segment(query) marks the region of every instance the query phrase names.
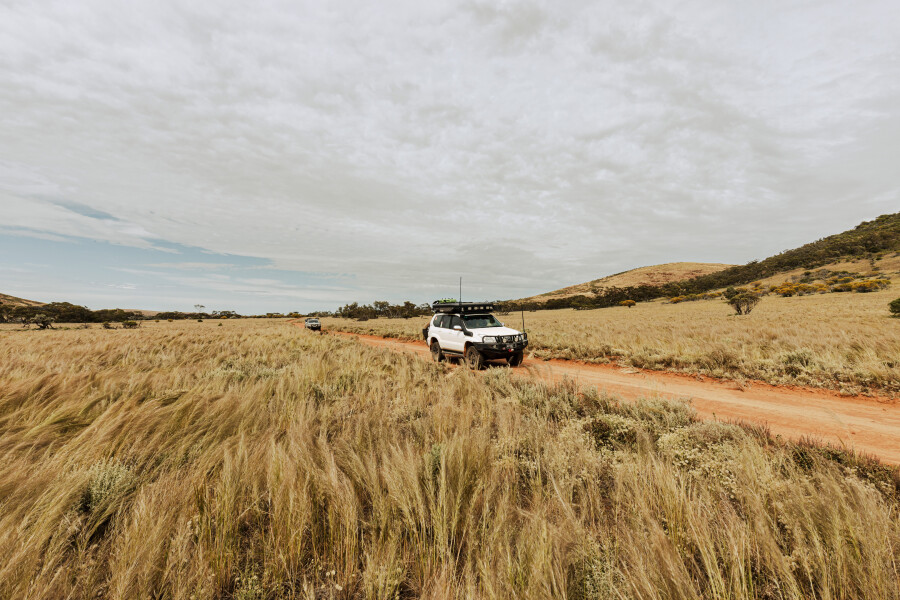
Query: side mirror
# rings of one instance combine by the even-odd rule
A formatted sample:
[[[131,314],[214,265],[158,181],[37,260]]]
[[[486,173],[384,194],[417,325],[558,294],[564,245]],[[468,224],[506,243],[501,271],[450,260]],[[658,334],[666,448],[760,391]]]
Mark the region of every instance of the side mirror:
[[[460,331],[462,330],[461,326],[457,325],[455,326],[453,326],[453,330]]]

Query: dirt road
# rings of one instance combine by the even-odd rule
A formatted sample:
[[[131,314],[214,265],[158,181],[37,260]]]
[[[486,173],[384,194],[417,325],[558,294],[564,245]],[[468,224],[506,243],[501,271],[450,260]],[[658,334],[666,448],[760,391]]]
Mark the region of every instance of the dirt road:
[[[795,439],[805,436],[875,455],[885,462],[900,464],[900,402],[862,397],[842,397],[827,390],[777,387],[762,383],[752,383],[740,386],[736,382],[662,372],[627,369],[610,365],[590,365],[571,361],[527,359],[515,372],[551,382],[568,378],[626,400],[650,397],[673,399],[687,399],[701,417],[722,420],[737,420],[768,425],[772,433]],[[359,338],[360,342],[397,351],[412,353],[431,360],[429,351],[423,342],[406,342],[378,337],[337,332],[329,333]]]

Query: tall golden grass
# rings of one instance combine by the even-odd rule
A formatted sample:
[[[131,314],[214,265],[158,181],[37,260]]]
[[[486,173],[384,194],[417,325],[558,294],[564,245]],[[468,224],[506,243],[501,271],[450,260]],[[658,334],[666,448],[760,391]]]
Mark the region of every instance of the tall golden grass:
[[[208,323],[149,324],[138,330],[3,331],[0,335],[0,598],[238,598],[733,598],[900,598],[900,494],[896,471],[813,446],[776,443],[761,431],[726,424],[697,422],[688,406],[651,400],[627,405],[570,384],[551,387],[496,369],[482,375],[364,346],[351,340],[308,333],[283,322],[230,321],[217,328]]]
[[[567,309],[525,313],[531,355],[540,358],[558,358],[597,362],[615,361],[635,367],[707,374],[715,377],[756,379],[775,384],[794,384],[830,388],[852,394],[875,392],[890,394],[900,393],[900,320],[891,318],[887,306],[900,292],[895,288],[873,293],[847,293],[783,298],[779,296],[765,296],[750,315],[734,316],[734,310],[720,299],[677,304],[661,302],[640,303],[633,308],[617,307],[585,311]],[[401,320],[380,319],[363,322],[341,319],[323,319],[324,328],[418,340],[427,318]],[[501,315],[501,320],[520,329],[520,314]]]

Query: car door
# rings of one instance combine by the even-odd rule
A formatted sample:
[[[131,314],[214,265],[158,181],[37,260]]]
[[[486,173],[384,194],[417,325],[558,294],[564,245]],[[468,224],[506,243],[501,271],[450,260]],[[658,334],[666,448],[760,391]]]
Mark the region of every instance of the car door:
[[[442,349],[447,349],[447,331],[448,333],[447,325],[449,322],[449,315],[436,315],[433,320],[430,332],[433,337],[436,338],[439,344]]]
[[[446,337],[446,342],[444,346],[447,350],[462,352],[465,344],[464,335],[462,329],[462,322],[460,317],[456,315],[451,315],[447,325],[446,317],[444,323],[448,328],[441,331]]]

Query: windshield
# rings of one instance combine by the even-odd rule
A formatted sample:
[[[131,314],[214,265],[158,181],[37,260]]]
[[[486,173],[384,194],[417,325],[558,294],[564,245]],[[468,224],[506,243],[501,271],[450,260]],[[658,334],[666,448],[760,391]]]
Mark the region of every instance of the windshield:
[[[497,327],[502,327],[502,324],[492,315],[488,314],[486,315],[465,315],[463,318],[468,329],[475,329]]]

